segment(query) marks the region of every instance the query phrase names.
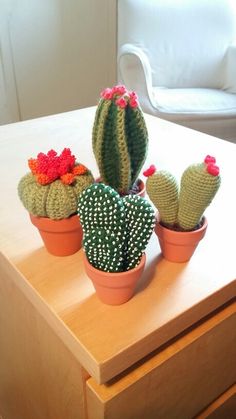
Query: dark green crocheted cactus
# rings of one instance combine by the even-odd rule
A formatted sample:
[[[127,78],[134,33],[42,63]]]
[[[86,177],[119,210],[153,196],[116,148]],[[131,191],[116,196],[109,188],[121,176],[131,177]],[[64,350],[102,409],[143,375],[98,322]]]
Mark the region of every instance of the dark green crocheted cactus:
[[[177,182],[170,172],[163,171],[155,172],[155,167],[151,166],[144,174],[148,177],[146,185],[147,192],[151,200],[158,210],[161,221],[163,225],[181,230],[188,231],[194,230],[198,226],[202,219],[204,213],[206,209],[210,204],[219,188],[221,180],[219,173],[219,168],[215,164],[215,158],[207,155],[203,163],[192,165],[185,170],[182,176],[179,192]]]
[[[154,212],[150,204],[144,199],[138,196],[126,196],[123,200],[113,188],[102,183],[90,185],[82,194],[79,199],[78,212],[83,230],[83,246],[89,261],[95,268],[109,272],[122,272],[133,268],[138,265],[144,252],[154,227],[155,221]]]
[[[54,150],[50,150],[47,154],[39,153],[36,159],[30,159],[29,162],[31,173],[26,174],[20,181],[18,185],[18,194],[25,208],[34,216],[46,217],[57,220],[70,217],[72,215],[77,213],[78,198],[84,189],[95,181],[90,171],[83,165],[75,162],[75,158],[71,153],[70,149],[64,149],[59,157]]]
[[[127,194],[135,183],[146,158],[148,141],[148,133],[142,111],[138,104],[137,95],[133,92],[128,92],[124,86],[116,86],[111,89],[107,88],[101,94],[101,98],[97,108],[93,129],[93,150],[99,169],[102,182],[112,187],[121,194]]]

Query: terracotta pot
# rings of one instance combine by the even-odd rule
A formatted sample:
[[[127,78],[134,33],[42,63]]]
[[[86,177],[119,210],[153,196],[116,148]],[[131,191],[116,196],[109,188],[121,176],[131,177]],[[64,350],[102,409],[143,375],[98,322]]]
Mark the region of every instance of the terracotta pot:
[[[75,215],[65,219],[59,220],[53,220],[49,218],[45,217],[40,217],[34,216],[30,214],[31,221],[38,229],[46,248],[48,252],[56,256],[66,256],[71,255],[75,253],[81,248],[82,244],[82,239],[83,233],[82,228],[79,217]]]
[[[139,182],[139,193],[136,194],[141,197],[145,197],[146,189],[144,182],[140,179],[138,180]]]
[[[157,222],[154,230],[159,240],[160,245],[162,253],[164,258],[172,262],[185,262],[189,261],[195,250],[199,242],[204,236],[206,231],[207,225],[207,220],[204,216],[204,221],[202,226],[197,230],[186,232],[182,232],[171,230],[165,227],[160,224],[157,216],[156,218]]]
[[[102,271],[95,268],[90,264],[84,252],[84,260],[85,270],[88,276],[93,283],[95,289],[99,298],[103,303],[111,305],[119,305],[124,303],[128,301],[134,294],[136,285],[144,269],[146,258],[145,254],[143,255],[139,265],[133,269],[128,271],[115,273],[111,273]]]

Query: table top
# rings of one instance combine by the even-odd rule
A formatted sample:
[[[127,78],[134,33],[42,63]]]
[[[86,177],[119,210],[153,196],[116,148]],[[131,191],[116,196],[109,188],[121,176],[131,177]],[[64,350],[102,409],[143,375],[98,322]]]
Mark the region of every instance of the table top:
[[[235,240],[236,231],[235,224],[236,205],[235,200],[235,173],[236,149],[234,144],[194,131],[149,115],[145,115],[150,141],[145,169],[151,164],[170,170],[179,178],[182,172],[189,164],[202,161],[206,154],[214,155],[221,169],[222,184],[213,202],[206,212],[209,226],[206,234],[189,263],[178,264],[166,261],[161,255],[157,239],[154,233],[147,248],[147,263],[135,295],[129,302],[120,306],[108,306],[99,302],[92,285],[85,273],[82,261],[82,250],[71,256],[59,258],[48,254],[37,231],[30,222],[29,217],[18,198],[17,187],[19,180],[27,171],[27,158],[36,156],[39,151],[47,152],[51,147],[60,152],[65,146],[70,147],[78,160],[88,166],[93,172],[94,176],[98,176],[98,171],[92,151],[91,138],[95,107],[80,110],[2,126],[0,128],[0,248],[2,253],[0,260],[0,271],[6,269],[14,271],[15,282],[38,309],[89,373],[99,382],[106,382],[125,369],[231,299],[235,290],[236,263]]]

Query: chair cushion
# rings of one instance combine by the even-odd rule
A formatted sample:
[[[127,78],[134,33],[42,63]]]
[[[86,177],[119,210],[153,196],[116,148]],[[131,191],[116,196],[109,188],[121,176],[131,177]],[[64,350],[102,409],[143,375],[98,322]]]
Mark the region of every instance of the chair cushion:
[[[236,40],[236,9],[235,0],[127,0],[118,0],[118,48],[127,43],[140,47],[147,55],[152,71],[153,85],[174,88],[185,88],[196,87],[218,89],[224,88],[225,57],[228,46]]]
[[[233,94],[215,89],[195,88],[187,88],[171,89],[160,87],[153,87],[153,101],[156,108],[161,112],[174,114],[193,115],[197,118],[199,114],[199,118],[213,116],[217,117],[225,115],[230,116],[236,116],[236,94]]]

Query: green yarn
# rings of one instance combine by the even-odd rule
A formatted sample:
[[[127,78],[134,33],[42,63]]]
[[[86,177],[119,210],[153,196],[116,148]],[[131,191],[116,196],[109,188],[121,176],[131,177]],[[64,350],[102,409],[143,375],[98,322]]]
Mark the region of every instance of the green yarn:
[[[53,182],[46,185],[42,185],[38,183],[35,176],[31,173],[26,174],[20,181],[18,185],[18,194],[24,206],[28,211],[31,214],[35,216],[46,217],[57,220],[60,219],[67,218],[73,214],[77,214],[77,208],[78,198],[82,191],[92,183],[94,179],[90,171],[89,171],[84,174],[76,176],[74,182],[70,185],[66,185],[61,182],[61,180],[56,180]]]
[[[155,222],[154,212],[150,204],[143,198],[136,196],[127,196],[123,200],[114,189],[102,183],[90,185],[81,195],[78,204],[78,212],[83,230],[83,244],[88,260],[95,268],[109,272],[119,272],[131,269],[138,265],[153,230]]]
[[[168,225],[173,225],[176,223],[178,210],[178,185],[176,180],[174,176],[170,173],[163,170],[159,171],[148,178],[146,184],[146,189],[149,196],[156,208],[158,208],[159,214],[163,224]]]
[[[215,164],[215,158],[207,155],[203,163],[191,165],[183,172],[179,188],[176,180],[172,174],[164,170],[156,172],[151,171],[150,174],[146,170],[148,178],[146,184],[146,189],[149,196],[159,213],[161,223],[167,227],[182,231],[191,231],[198,227],[205,211],[212,201],[219,188],[221,181],[219,173],[219,168]]]
[[[100,172],[102,182],[109,185],[122,194],[128,193],[137,179],[146,158],[148,141],[148,134],[144,118],[141,109],[138,107],[132,108],[128,102],[125,108],[119,107],[116,102],[117,95],[112,99],[106,99],[102,98],[99,103],[96,112],[93,128],[93,150]]]
[[[205,163],[190,165],[184,172],[181,179],[179,198],[179,208],[177,218],[178,225],[185,230],[193,230],[200,222],[205,210],[210,204],[219,188],[221,180],[219,176],[213,176],[207,172]]]
[[[125,208],[126,224],[126,231],[127,239],[126,243],[127,249],[124,263],[125,267],[125,271],[131,269],[138,265],[142,255],[145,250],[153,230],[155,223],[155,217],[153,209],[149,203],[145,199],[140,197],[136,195],[129,195],[123,198],[123,203]]]

